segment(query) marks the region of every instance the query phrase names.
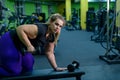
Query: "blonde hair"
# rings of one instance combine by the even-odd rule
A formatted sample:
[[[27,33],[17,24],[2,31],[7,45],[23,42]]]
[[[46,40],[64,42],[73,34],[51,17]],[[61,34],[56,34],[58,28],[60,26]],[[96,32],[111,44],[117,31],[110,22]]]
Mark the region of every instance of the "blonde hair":
[[[58,13],[54,13],[56,14],[52,14],[49,18],[47,22],[47,24],[50,24],[50,22],[53,22],[58,19],[61,19],[63,22],[64,23],[63,26],[65,26],[66,22],[63,16]]]
[[[63,22],[63,26],[65,26],[66,22],[63,16],[58,13],[53,14],[51,15],[46,23],[47,24],[49,25],[50,23],[56,21],[54,20],[61,19]],[[60,34],[60,33],[61,32],[55,34],[55,45],[57,45],[57,42],[59,38]]]

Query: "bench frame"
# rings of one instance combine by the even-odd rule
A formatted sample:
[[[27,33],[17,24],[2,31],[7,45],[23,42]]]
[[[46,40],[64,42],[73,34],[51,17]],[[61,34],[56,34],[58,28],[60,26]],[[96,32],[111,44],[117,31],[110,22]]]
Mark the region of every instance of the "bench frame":
[[[46,80],[53,79],[64,78],[68,78],[75,77],[76,79],[77,80],[81,80],[81,76],[85,74],[85,72],[79,70],[79,69],[74,71],[74,72],[63,71],[61,72],[57,72],[51,69],[46,69],[44,70],[33,70],[32,72],[28,72],[23,74],[19,76],[4,77],[3,76],[0,80],[29,80],[33,79],[38,80]]]

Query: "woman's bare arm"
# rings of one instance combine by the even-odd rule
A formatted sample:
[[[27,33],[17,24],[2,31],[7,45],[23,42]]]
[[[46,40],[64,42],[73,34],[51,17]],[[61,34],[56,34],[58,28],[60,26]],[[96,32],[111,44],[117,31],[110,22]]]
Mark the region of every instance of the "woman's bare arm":
[[[36,25],[22,25],[16,28],[17,34],[23,44],[27,47],[27,51],[31,52],[35,50],[35,49],[31,43],[30,44],[29,38],[32,39],[34,39],[37,35],[37,29]]]
[[[47,51],[45,52],[49,62],[50,62],[51,66],[55,69],[57,66],[54,53],[54,43],[48,43],[45,50]]]
[[[54,45],[56,44],[52,43],[49,43],[46,47],[46,55],[48,59],[48,60],[53,68],[54,70],[58,71],[62,71],[68,69],[66,68],[62,68],[58,67],[56,61],[54,53]]]

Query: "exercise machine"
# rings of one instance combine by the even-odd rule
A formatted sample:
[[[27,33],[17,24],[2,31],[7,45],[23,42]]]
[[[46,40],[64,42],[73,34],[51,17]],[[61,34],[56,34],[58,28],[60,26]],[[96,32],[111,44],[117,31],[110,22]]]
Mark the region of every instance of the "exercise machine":
[[[113,15],[115,16],[114,17],[112,22],[109,26],[109,17],[108,19],[109,13],[109,0],[108,0],[107,5],[107,40],[106,44],[107,42],[106,53],[104,55],[100,55],[99,57],[100,59],[105,61],[106,62],[110,64],[113,64],[120,63],[120,45],[119,47],[120,43],[120,39],[119,30],[118,28],[120,28],[113,25],[115,25],[116,16],[117,18],[118,16],[120,12],[120,11],[116,12],[117,13]],[[116,11],[116,7],[115,6],[115,11]],[[115,29],[116,28],[118,29]],[[117,31],[114,31],[115,30]]]

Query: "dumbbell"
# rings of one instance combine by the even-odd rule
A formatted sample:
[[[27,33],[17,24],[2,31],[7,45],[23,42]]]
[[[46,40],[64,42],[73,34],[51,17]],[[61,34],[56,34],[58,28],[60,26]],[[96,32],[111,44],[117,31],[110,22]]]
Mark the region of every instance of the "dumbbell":
[[[35,53],[40,54],[41,54],[41,47],[39,46],[37,46],[35,52]]]
[[[67,67],[68,71],[70,72],[74,72],[75,69],[78,69],[80,65],[77,61],[73,61],[71,65],[70,63]]]
[[[35,51],[32,53],[36,53],[34,54],[39,53],[40,55],[41,51],[41,47],[39,46],[38,46],[36,48],[35,46]],[[22,48],[22,52],[23,56],[26,52],[29,52],[24,48]]]

